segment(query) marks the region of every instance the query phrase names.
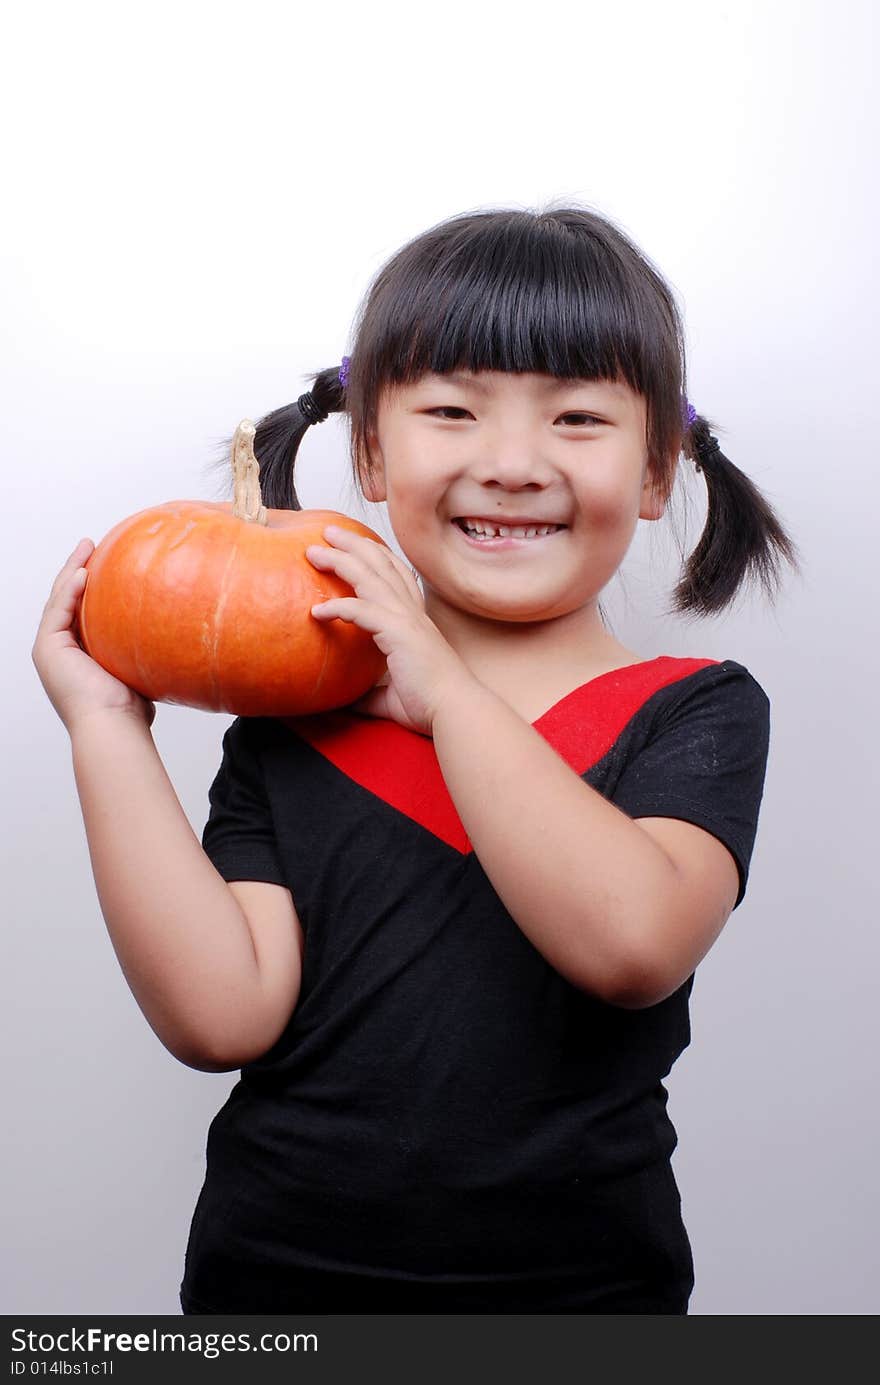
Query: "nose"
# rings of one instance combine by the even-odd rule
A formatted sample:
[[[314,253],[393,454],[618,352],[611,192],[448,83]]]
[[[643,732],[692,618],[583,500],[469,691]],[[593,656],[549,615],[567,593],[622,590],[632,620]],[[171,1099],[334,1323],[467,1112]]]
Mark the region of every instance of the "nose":
[[[542,454],[540,442],[528,436],[527,429],[500,430],[491,437],[487,436],[482,448],[471,469],[475,479],[487,487],[514,492],[522,490],[541,491],[552,481],[552,466]]]

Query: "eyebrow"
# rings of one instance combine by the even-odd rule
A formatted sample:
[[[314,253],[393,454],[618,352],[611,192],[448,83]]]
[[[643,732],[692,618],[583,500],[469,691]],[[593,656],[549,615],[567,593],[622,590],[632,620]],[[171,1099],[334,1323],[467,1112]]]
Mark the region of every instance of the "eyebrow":
[[[430,382],[440,384],[446,382],[457,384],[484,394],[490,392],[491,386],[477,376],[471,376],[461,372],[453,372],[443,375],[429,375]],[[540,384],[545,393],[558,393],[569,390],[580,385],[596,384],[601,382],[575,379],[568,380],[556,377],[551,377]]]

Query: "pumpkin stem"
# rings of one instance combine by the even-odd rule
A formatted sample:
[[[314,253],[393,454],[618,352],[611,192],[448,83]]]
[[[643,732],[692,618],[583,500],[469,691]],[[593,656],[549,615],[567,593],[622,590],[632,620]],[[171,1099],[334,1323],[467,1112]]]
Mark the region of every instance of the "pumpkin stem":
[[[232,512],[234,516],[248,522],[268,525],[268,512],[262,501],[259,479],[259,465],[254,450],[255,424],[246,418],[238,424],[233,439],[231,453],[233,472],[234,495]]]

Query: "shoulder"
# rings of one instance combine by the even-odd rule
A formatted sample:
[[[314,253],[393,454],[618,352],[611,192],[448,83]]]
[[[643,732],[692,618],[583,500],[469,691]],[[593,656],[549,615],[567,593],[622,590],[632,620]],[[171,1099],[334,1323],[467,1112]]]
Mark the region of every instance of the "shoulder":
[[[716,713],[719,717],[748,720],[768,724],[771,702],[766,690],[750,670],[744,664],[732,659],[688,659],[671,660],[673,677],[659,690],[658,701],[664,712],[669,714],[700,709],[704,714]]]
[[[717,685],[736,690],[741,695],[750,696],[757,700],[769,703],[769,699],[764,688],[747,666],[733,659],[726,659],[710,663],[707,667],[706,672],[713,674]]]
[[[658,739],[708,770],[741,770],[748,764],[764,772],[769,752],[771,702],[766,690],[749,669],[738,660],[726,659],[708,662],[669,686],[655,708],[649,740]]]
[[[640,711],[638,733],[628,742],[622,776],[615,793],[632,794],[636,788],[639,801],[662,797],[665,802],[674,791],[691,799],[698,793],[701,800],[728,790],[736,795],[745,790],[752,797],[766,770],[770,736],[770,700],[764,688],[745,665],[735,660],[662,660],[661,686],[648,696]]]
[[[297,730],[298,722],[294,720],[260,716],[236,716],[224,733],[224,743],[228,740],[234,747],[256,754],[269,747],[289,742]]]
[[[236,716],[226,727],[222,736],[222,748],[225,759],[238,763],[257,758],[265,740],[265,732],[262,724],[266,719],[241,716]]]
[[[223,766],[242,774],[263,778],[268,767],[283,760],[285,749],[297,745],[297,740],[291,729],[278,719],[265,717],[236,716],[224,731],[222,739]]]

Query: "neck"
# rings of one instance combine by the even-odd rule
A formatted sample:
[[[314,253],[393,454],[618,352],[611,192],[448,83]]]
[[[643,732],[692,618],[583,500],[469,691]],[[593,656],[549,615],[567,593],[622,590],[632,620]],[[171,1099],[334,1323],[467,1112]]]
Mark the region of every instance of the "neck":
[[[425,604],[428,615],[474,675],[491,687],[522,681],[539,681],[557,671],[561,673],[584,671],[588,677],[593,668],[603,665],[620,653],[628,653],[602,624],[596,600],[574,611],[547,619],[529,621],[505,620],[468,612],[448,605],[425,583]]]

